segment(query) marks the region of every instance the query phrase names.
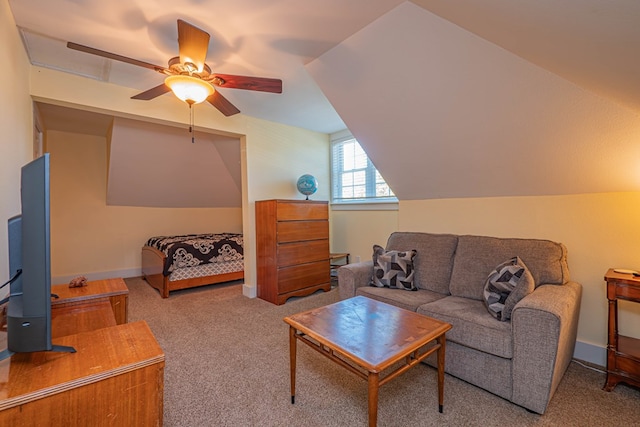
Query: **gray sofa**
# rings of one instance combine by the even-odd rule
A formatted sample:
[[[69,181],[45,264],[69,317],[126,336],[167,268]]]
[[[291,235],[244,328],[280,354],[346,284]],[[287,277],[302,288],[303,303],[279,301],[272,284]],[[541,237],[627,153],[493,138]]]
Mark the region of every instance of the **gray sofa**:
[[[369,261],[342,266],[338,271],[339,294],[342,299],[362,295],[451,323],[454,327],[447,333],[446,372],[536,413],[543,414],[571,360],[575,346],[582,288],[580,284],[570,281],[565,246],[548,240],[495,238],[482,236],[397,232],[389,237],[385,250],[417,251],[414,261],[416,291],[370,286],[374,262]],[[535,289],[515,305],[510,321],[499,321],[488,312],[483,299],[483,289],[488,276],[495,267],[516,255],[527,265],[535,281]],[[435,366],[435,358],[427,362]]]

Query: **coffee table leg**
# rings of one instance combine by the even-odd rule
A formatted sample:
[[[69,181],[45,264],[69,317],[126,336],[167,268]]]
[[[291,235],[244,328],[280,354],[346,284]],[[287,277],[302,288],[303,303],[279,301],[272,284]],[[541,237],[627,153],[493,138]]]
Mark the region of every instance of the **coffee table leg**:
[[[375,373],[369,372],[368,377],[368,407],[369,427],[375,427],[377,424],[378,396],[379,386],[379,374]]]
[[[438,392],[439,412],[443,414],[444,386],[444,377],[445,355],[445,343],[446,345],[445,333],[436,339],[441,347],[437,351],[438,377]]]
[[[296,362],[296,353],[297,347],[296,330],[291,325],[289,329],[290,353],[290,370],[291,392],[291,403],[294,404],[295,402],[295,384]]]

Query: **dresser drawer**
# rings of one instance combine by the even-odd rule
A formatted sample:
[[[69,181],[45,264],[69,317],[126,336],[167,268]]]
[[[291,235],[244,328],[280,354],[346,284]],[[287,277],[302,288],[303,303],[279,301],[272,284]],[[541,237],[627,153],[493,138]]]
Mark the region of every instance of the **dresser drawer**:
[[[286,222],[279,222],[277,225],[277,240],[279,243],[311,240],[326,239],[329,234],[329,223],[326,221],[290,221]]]
[[[279,244],[277,251],[277,263],[278,267],[282,267],[318,261],[324,261],[329,259],[329,243],[328,238],[324,240],[319,240],[303,242],[289,243]]]
[[[328,220],[328,206],[326,202],[319,203],[299,201],[301,202],[297,202],[277,203],[276,215],[277,221],[304,220]]]
[[[330,271],[329,260],[304,264],[288,267],[278,269],[278,294],[286,293],[313,286],[330,282]]]

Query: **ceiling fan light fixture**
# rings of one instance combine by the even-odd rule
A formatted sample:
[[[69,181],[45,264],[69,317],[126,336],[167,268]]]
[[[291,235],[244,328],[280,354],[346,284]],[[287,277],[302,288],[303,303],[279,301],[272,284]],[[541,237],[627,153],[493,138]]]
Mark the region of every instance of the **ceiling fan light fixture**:
[[[208,97],[214,93],[214,89],[212,85],[205,81],[199,78],[187,75],[172,75],[165,78],[165,83],[179,99],[190,104],[197,104],[205,101]]]

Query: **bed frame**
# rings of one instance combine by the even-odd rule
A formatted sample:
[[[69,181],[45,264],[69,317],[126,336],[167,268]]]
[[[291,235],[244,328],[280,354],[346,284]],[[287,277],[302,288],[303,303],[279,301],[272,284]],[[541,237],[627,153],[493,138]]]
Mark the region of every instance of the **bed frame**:
[[[168,298],[171,291],[230,281],[244,279],[244,271],[241,271],[229,273],[185,279],[174,281],[170,281],[168,276],[163,276],[163,269],[165,258],[164,253],[150,246],[144,246],[142,249],[142,272],[143,276],[148,283],[159,291],[162,298]]]

